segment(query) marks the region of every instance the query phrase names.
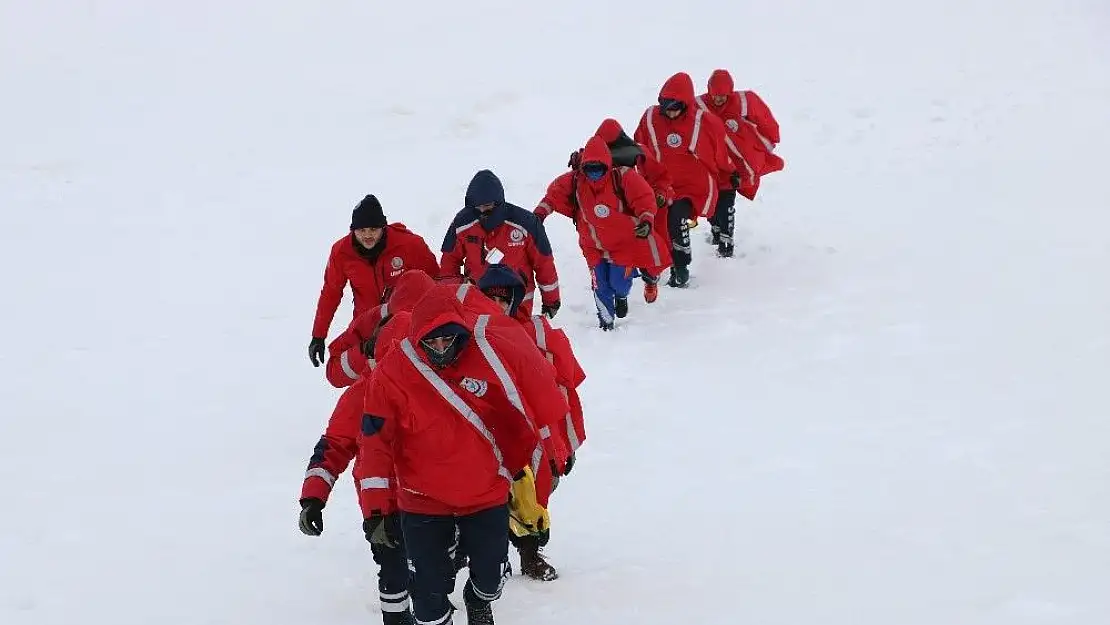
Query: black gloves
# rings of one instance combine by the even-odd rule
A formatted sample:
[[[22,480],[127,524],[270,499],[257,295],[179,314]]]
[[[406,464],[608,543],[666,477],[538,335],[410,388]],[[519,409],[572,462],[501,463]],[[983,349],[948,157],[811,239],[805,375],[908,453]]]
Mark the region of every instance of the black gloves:
[[[301,507],[301,511],[299,517],[299,528],[305,535],[312,536],[318,536],[323,532],[322,510],[324,507],[324,502],[316,498],[308,498],[300,501]]]
[[[571,471],[574,465],[575,461],[575,455],[572,451],[565,463],[565,467],[564,469],[563,476],[567,476]]]
[[[398,514],[383,515],[375,510],[369,518],[363,520],[363,529],[366,540],[371,543],[391,548],[399,547],[402,542],[402,533]]]
[[[360,344],[360,351],[368,360],[372,360],[374,357],[374,353],[376,345],[377,333],[376,333],[369,338],[364,340]]]
[[[561,305],[561,301],[557,300],[549,304],[543,304],[541,307],[541,314],[548,317],[549,319],[554,318],[558,311]]]
[[[324,338],[313,337],[309,343],[308,352],[310,360],[314,367],[319,367],[325,360],[325,345]]]
[[[657,208],[661,208],[666,205],[666,198],[661,194],[656,194],[655,199]]]
[[[644,239],[650,236],[652,228],[651,221],[641,221],[635,226],[634,233],[637,238]]]
[[[741,186],[741,177],[739,172],[734,171],[730,176],[730,183],[733,189],[739,189]]]

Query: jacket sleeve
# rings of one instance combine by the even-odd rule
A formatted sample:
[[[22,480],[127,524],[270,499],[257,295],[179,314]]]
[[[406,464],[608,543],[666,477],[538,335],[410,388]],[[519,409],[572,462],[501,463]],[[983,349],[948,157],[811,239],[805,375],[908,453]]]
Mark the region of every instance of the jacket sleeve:
[[[344,289],[347,282],[347,278],[340,264],[338,250],[333,245],[324,273],[324,280],[319,297],[312,332],[312,338],[326,338],[335,313],[342,299]]]
[[[532,226],[532,235],[526,249],[530,263],[535,275],[537,287],[541,293],[542,303],[547,305],[560,300],[560,295],[557,270],[554,261],[552,248],[543,223],[536,217]]]
[[[357,454],[357,436],[358,420],[362,410],[362,387],[348,388],[340,397],[330,418],[326,430],[317,443],[308,464],[301,492],[301,499],[316,498],[326,503],[335,482]]]
[[[559,176],[549,184],[544,197],[533,212],[541,221],[553,212],[557,212],[573,219],[574,210],[570,200],[572,171]]]
[[[464,247],[459,240],[460,236],[457,230],[458,226],[456,217],[448,227],[441,248],[441,255],[437,272],[429,275],[441,277],[448,277],[461,276],[464,262]]]
[[[367,370],[372,370],[375,362],[367,359],[361,350],[361,344],[357,344],[341,352],[336,356],[330,357],[326,365],[326,378],[336,388],[345,388],[357,381]]]
[[[558,472],[562,473],[569,453],[561,437],[552,435],[563,430],[562,422],[569,409],[567,401],[557,384],[554,366],[544,358],[538,349],[522,349],[516,350],[514,379],[517,383],[534,424],[540,432],[545,452],[556,464]]]
[[[655,194],[651,187],[641,175],[634,170],[628,170],[621,177],[621,184],[627,204],[627,208],[638,220],[654,222],[656,214]]]
[[[657,194],[662,195],[666,204],[670,204],[674,199],[673,181],[665,166],[654,157],[647,147],[641,146],[644,152],[644,159],[637,165],[637,170],[645,179]]]
[[[755,123],[760,133],[770,141],[776,145],[780,142],[780,130],[779,125],[772,113],[769,107],[760,96],[753,91],[747,91],[749,119]]]
[[[399,424],[395,403],[390,396],[390,384],[384,376],[374,375],[368,379],[362,405],[362,412],[357,434],[357,458],[354,475],[360,506],[365,519],[375,511],[388,514],[396,510],[396,479],[394,474],[393,447],[397,440]]]
[[[438,276],[440,268],[434,255],[424,238],[414,233],[406,248],[405,259],[405,266],[409,270],[417,269],[425,272],[431,277]]]

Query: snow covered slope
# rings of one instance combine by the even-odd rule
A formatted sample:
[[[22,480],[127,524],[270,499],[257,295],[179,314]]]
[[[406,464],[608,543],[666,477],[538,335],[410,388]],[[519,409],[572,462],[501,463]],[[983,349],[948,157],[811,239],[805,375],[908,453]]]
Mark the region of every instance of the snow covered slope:
[[[744,257],[722,262],[697,240],[694,287],[646,307],[638,295],[621,330],[603,337],[593,326],[588,280],[567,221],[549,220],[567,304],[555,320],[569,330],[590,377],[583,390],[590,435],[576,471],[555,496],[552,558],[563,578],[547,585],[513,578],[496,610],[502,624],[1020,625],[1110,623],[1110,222],[1105,147],[1110,141],[1110,11],[1099,1],[772,2],[445,2],[0,2],[0,319],[6,332],[0,358],[0,472],[7,487],[0,523],[0,621],[6,625],[362,624],[379,622],[371,563],[347,476],[325,512],[325,536],[311,540],[296,531],[296,499],[305,462],[337,396],[304,353],[328,245],[345,231],[351,207],[367,191],[436,247],[473,171],[489,166],[504,178],[512,200],[529,207],[605,115],[633,126],[671,72],[689,70],[700,87],[717,66],[766,97],[783,124],[785,170],[766,179],[758,202],[739,205]]]

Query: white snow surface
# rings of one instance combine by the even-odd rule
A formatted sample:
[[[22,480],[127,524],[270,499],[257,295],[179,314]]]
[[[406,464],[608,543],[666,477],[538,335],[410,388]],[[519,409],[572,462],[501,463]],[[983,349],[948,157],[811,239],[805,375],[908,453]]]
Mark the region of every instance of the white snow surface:
[[[502,625],[645,624],[875,625],[1102,624],[1110,622],[1110,179],[1110,8],[1099,0],[664,2],[297,2],[4,0],[0,5],[0,270],[4,350],[0,351],[0,472],[7,487],[0,517],[0,621],[6,625],[362,624],[380,622],[374,575],[349,475],[337,484],[319,539],[298,533],[296,500],[307,460],[339,394],[307,361],[306,347],[329,244],[346,231],[352,206],[368,191],[437,249],[472,173],[487,166],[503,177],[511,200],[530,209],[601,120],[614,115],[631,131],[670,73],[689,70],[700,90],[718,66],[766,98],[782,123],[786,170],[766,178],[757,202],[739,201],[739,258],[716,259],[697,228],[693,286],[646,306],[636,286],[630,315],[613,334],[597,331],[585,268],[568,220],[549,219],[565,303],[554,323],[567,329],[589,377],[582,389],[589,434],[577,467],[554,496],[551,558],[563,577],[548,584],[512,577],[494,610]],[[331,328],[333,337],[351,317],[346,301]]]

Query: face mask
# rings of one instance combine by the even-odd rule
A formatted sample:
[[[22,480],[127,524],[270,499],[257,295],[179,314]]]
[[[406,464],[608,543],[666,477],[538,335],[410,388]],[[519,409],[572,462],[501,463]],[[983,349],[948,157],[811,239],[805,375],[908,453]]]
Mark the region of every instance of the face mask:
[[[607,169],[604,165],[591,163],[584,166],[582,170],[587,179],[594,182],[601,180],[607,172]]]

